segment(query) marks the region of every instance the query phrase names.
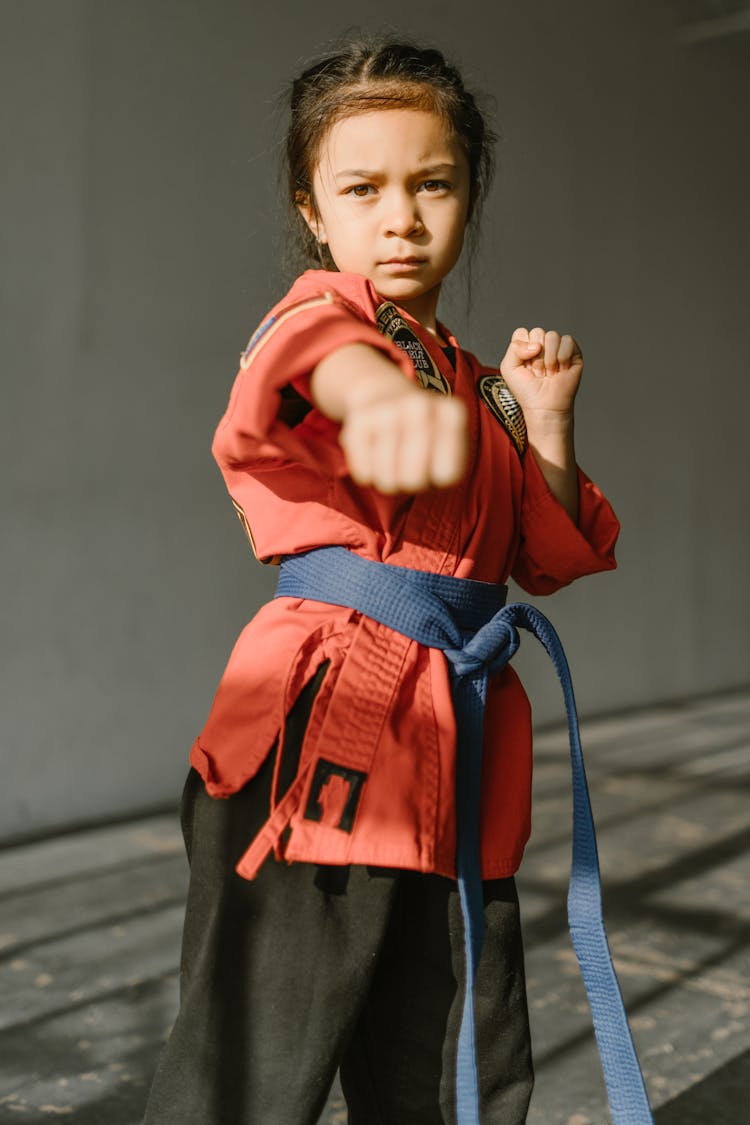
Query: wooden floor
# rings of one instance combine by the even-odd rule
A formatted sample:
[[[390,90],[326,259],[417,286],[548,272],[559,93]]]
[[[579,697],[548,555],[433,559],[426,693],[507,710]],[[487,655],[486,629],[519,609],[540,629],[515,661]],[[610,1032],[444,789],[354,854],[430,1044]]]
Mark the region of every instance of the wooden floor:
[[[608,932],[658,1125],[736,1125],[746,1121],[750,1071],[750,693],[735,694],[583,723],[583,739],[598,830]],[[174,1018],[177,1000],[176,970],[187,870],[175,816],[154,816],[0,851],[0,1121],[35,1125],[66,1118],[79,1125],[138,1125],[160,1045]],[[528,1125],[602,1125],[608,1118],[585,997],[567,935],[565,901],[569,862],[570,792],[565,733],[556,728],[537,734],[534,829],[520,877],[537,1079]],[[321,1122],[345,1125],[347,1113],[335,1088]]]

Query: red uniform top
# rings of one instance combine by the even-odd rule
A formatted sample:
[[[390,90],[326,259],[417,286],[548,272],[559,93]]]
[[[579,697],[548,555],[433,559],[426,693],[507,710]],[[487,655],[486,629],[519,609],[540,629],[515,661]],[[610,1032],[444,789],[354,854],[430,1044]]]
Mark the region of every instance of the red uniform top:
[[[368,279],[352,273],[308,269],[251,337],[211,448],[257,557],[265,562],[322,545],[343,545],[366,558],[460,577],[504,584],[509,575],[531,594],[548,594],[584,574],[615,568],[613,549],[620,526],[607,500],[579,468],[580,513],[576,526],[550,491],[530,450],[520,457],[509,435],[479,391],[481,377],[499,374],[462,348],[444,324],[437,326],[455,350],[455,370],[434,336],[405,312],[380,296]],[[335,777],[319,798],[319,820],[305,815],[313,768],[291,820],[285,858],[328,864],[360,863],[455,875],[455,726],[446,658],[351,610],[295,598],[279,598],[265,605],[239,635],[219,685],[207,722],[191,749],[191,760],[214,797],[233,793],[254,775],[283,731],[284,716],[323,660],[331,661],[314,704],[303,745],[299,772],[319,760],[368,762],[352,824],[340,827],[346,783]],[[319,360],[333,349],[352,342],[370,343],[390,356],[410,379],[461,397],[469,407],[470,469],[457,486],[413,495],[385,495],[351,481],[337,437],[341,427],[310,406],[309,377]],[[509,666],[490,679],[485,716],[481,841],[483,878],[502,877],[516,872],[530,829],[531,723],[528,699],[515,672]],[[289,414],[291,386],[304,415],[295,425]]]

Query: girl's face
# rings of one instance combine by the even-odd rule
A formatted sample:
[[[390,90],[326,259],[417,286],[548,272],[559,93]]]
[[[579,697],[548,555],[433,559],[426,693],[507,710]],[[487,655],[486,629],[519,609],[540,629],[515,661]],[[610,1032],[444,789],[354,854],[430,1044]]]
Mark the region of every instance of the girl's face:
[[[359,273],[372,281],[378,293],[402,307],[426,327],[434,330],[438,295],[443,279],[457,262],[462,248],[470,196],[470,173],[467,157],[443,120],[432,112],[400,107],[355,115],[336,122],[327,133],[313,179],[313,190],[320,214],[317,220],[308,200],[298,206],[317,238],[326,243],[339,270]]]

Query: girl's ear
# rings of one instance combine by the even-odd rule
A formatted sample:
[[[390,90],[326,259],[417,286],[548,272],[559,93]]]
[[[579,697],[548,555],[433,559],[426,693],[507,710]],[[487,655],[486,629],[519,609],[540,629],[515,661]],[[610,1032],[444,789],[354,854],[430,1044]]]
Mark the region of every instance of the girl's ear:
[[[322,243],[326,243],[327,239],[322,221],[317,214],[311,198],[308,193],[300,191],[297,195],[296,202],[299,211],[318,242]]]

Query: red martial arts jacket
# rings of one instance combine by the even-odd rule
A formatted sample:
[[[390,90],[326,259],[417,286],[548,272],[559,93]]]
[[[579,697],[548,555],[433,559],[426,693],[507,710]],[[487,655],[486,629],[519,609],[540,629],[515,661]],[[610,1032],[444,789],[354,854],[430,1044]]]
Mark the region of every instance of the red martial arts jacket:
[[[378,294],[370,280],[352,273],[308,269],[251,336],[212,447],[236,511],[257,557],[265,562],[322,545],[342,545],[369,559],[486,582],[505,583],[509,575],[530,594],[547,594],[585,574],[613,568],[619,521],[595,484],[579,469],[580,512],[577,526],[552,495],[530,450],[520,455],[493,408],[482,379],[499,374],[462,348],[447,327],[438,321],[439,332],[455,349],[455,370],[436,338],[405,312]],[[330,663],[307,725],[299,769],[308,779],[292,814],[285,858],[327,864],[360,863],[455,875],[455,726],[446,658],[352,610],[283,597],[266,604],[238,635],[204,727],[192,746],[191,759],[213,797],[229,796],[253,777],[283,731],[285,714],[324,660]],[[415,382],[462,398],[468,406],[471,467],[459,485],[414,495],[385,495],[351,481],[338,440],[339,426],[310,406],[309,378],[318,361],[333,348],[360,341],[381,349]],[[531,719],[527,697],[512,667],[490,678],[485,716],[481,838],[483,878],[504,877],[516,872],[530,831]],[[368,766],[352,822],[341,825],[346,781],[335,776],[317,797],[319,820],[305,816],[317,760],[345,761],[353,748]],[[295,425],[287,412],[290,403],[304,415]]]

